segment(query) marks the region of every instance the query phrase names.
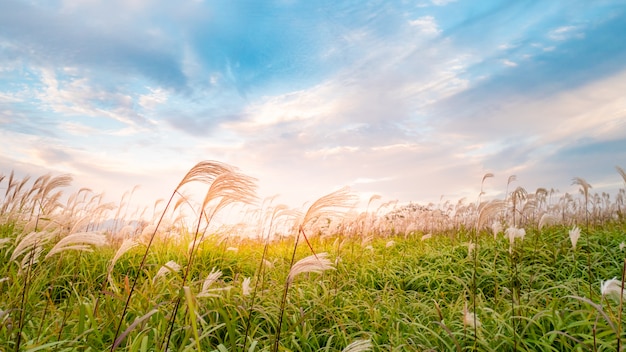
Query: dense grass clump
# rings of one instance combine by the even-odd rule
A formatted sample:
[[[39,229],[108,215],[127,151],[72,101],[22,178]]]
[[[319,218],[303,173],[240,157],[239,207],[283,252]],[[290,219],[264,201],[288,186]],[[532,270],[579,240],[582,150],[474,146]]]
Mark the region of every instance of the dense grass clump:
[[[248,223],[256,222],[255,237],[234,236],[239,227],[213,227],[215,214],[232,203],[253,203],[252,181],[225,164],[203,162],[188,172],[165,208],[154,212],[154,220],[141,224],[121,220],[119,207],[103,204],[85,188],[62,204],[55,190],[68,184],[67,178],[41,177],[27,189],[28,182],[9,180],[0,215],[0,351],[114,351],[367,351],[510,351],[621,350],[624,336],[623,305],[626,226],[621,209],[591,202],[586,181],[583,204],[573,198],[551,204],[539,189],[534,198],[518,188],[510,198],[467,206],[429,208],[409,207],[351,215],[345,212],[351,199],[345,189],[324,196],[302,213],[266,202]],[[207,195],[199,205],[181,194],[186,182],[207,183]],[[104,226],[109,211],[116,211],[115,224]],[[180,216],[187,206],[197,217]]]

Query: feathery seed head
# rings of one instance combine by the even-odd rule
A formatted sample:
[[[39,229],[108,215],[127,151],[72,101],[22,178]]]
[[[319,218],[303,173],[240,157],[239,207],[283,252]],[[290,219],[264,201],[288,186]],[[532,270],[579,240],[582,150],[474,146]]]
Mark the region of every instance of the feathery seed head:
[[[515,238],[520,238],[523,240],[526,234],[524,228],[522,228],[510,227],[506,229],[505,233],[507,237],[508,237],[511,244],[514,242]]]
[[[467,307],[467,301],[464,306],[463,317],[463,324],[471,328],[480,328],[482,324],[474,312],[470,312]]]
[[[222,272],[214,267],[203,283],[202,290],[196,297],[200,298],[203,297],[213,297],[218,296],[209,292],[213,291],[218,291],[230,288],[223,288],[211,289],[210,287],[222,276]]]
[[[546,225],[549,224],[553,224],[558,222],[558,218],[556,216],[546,213],[542,215],[538,224],[538,228],[541,229]]]
[[[270,261],[265,259],[262,260],[262,265],[265,267],[269,269],[273,269],[274,268],[274,264]]]
[[[471,257],[474,250],[478,247],[477,244],[470,241],[468,244],[468,257]]]
[[[573,249],[576,249],[576,245],[578,240],[580,236],[580,231],[582,230],[576,226],[574,226],[569,232],[569,236],[572,246]]]
[[[602,296],[614,299],[619,302],[620,296],[626,298],[626,294],[622,290],[622,286],[621,281],[614,277],[615,278],[605,281],[601,281],[601,286],[600,288]]]
[[[343,352],[360,352],[372,350],[373,346],[371,342],[370,339],[359,339],[354,341],[345,347],[342,351]]]
[[[316,255],[312,255],[304,258],[295,263],[292,267],[288,275],[287,280],[288,283],[291,284],[296,276],[303,273],[307,273],[311,272],[316,273],[321,273],[326,270],[335,270],[331,261],[327,257],[328,253],[323,252]]]
[[[181,267],[180,265],[173,261],[169,261],[159,269],[156,275],[155,275],[153,279],[153,283],[155,283],[158,278],[166,275],[167,273],[172,272],[176,272],[180,271]]]
[[[62,252],[66,250],[71,250],[92,251],[92,246],[98,247],[106,244],[106,235],[94,232],[79,232],[67,236],[61,239],[48,253],[45,258],[47,259],[55,254]]]
[[[251,284],[251,278],[249,277],[246,278],[245,277],[242,283],[242,294],[245,296],[250,295],[251,291],[250,282]]]
[[[494,221],[492,224],[491,228],[494,236],[494,239],[496,239],[498,234],[503,231],[503,227],[501,223],[497,221]]]

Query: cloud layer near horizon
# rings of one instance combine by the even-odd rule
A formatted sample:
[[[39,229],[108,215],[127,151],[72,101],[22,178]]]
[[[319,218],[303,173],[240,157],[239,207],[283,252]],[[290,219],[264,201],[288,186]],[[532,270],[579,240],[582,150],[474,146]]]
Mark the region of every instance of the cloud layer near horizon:
[[[191,166],[203,159],[224,161],[259,179],[262,197],[280,193],[282,202],[297,206],[347,184],[366,197],[378,193],[386,199],[424,202],[477,196],[483,174],[493,172],[497,176],[487,190],[493,194],[502,192],[510,174],[530,191],[538,187],[569,188],[573,176],[586,178],[596,189],[615,189],[624,185],[613,167],[626,165],[626,41],[626,8],[617,1],[572,2],[498,1],[367,2],[355,3],[279,1],[266,2],[158,1],[5,1],[0,17],[0,137],[3,142],[0,173],[71,172],[79,185],[118,194],[140,183],[149,196],[164,197]]]

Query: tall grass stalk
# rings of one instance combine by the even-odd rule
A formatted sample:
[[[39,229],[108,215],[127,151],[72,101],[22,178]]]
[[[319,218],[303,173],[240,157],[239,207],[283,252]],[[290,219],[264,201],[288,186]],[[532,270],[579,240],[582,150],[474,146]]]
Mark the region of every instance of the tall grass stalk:
[[[593,298],[593,291],[592,286],[593,278],[591,268],[591,260],[589,232],[589,213],[588,209],[589,195],[589,189],[593,187],[585,180],[579,177],[574,177],[572,184],[575,185],[579,185],[581,193],[584,195],[585,205],[584,203],[585,218],[585,222],[586,226],[585,231],[586,244],[587,264],[588,273],[589,295],[590,298]]]
[[[314,257],[318,258],[304,231],[305,226],[320,218],[325,218],[329,219],[338,217],[342,215],[343,211],[353,206],[355,200],[355,196],[351,194],[348,188],[343,188],[328,194],[315,201],[308,209],[298,227],[298,231],[294,243],[289,267],[291,272],[294,266],[295,258],[300,236],[302,234]],[[282,297],[280,304],[280,309],[272,351],[277,352],[279,347],[282,324],[288,292],[291,282],[289,275],[285,282]]]
[[[205,229],[199,238],[202,221],[202,217],[198,218],[193,240],[188,255],[188,260],[182,280],[182,287],[186,285],[197,249],[204,238],[206,230],[216,214],[224,208],[236,202],[247,203],[251,203],[256,199],[255,190],[256,188],[255,179],[232,170],[228,170],[216,175],[210,185],[200,209],[199,213],[204,214],[206,219]],[[167,339],[164,344],[163,350],[167,350],[169,345],[181,299],[180,293],[176,299],[173,311],[168,325],[170,330],[166,333]],[[214,205],[209,209],[207,209],[212,202]]]
[[[138,269],[134,277],[121,315],[119,319],[114,337],[116,343],[112,343],[110,351],[113,352],[122,340],[118,341],[120,330],[126,315],[141,272],[142,272],[145,266],[149,251],[156,235],[159,227],[165,216],[174,198],[185,184],[194,182],[211,183],[219,174],[230,171],[231,167],[219,162],[211,161],[204,161],[197,164],[189,170],[174,190],[171,195],[162,213],[157,222],[153,232],[150,237],[147,244]]]

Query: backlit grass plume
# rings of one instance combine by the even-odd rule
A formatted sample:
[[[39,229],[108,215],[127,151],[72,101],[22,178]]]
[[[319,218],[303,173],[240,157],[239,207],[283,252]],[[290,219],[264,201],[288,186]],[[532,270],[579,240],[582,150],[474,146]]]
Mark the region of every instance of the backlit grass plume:
[[[370,339],[357,339],[359,340],[355,340],[344,348],[341,352],[360,352],[372,350],[373,346]]]
[[[58,230],[53,232],[41,231],[37,232],[33,231],[19,239],[19,242],[13,250],[11,256],[9,260],[12,261],[16,260],[23,255],[27,253],[32,253],[39,252],[43,249],[43,245],[47,244],[52,238],[58,234]]]
[[[479,328],[483,325],[482,324],[474,312],[469,311],[468,307],[467,302],[464,304],[463,315],[463,325],[473,329]]]
[[[192,182],[198,182],[208,184],[212,184],[202,204],[194,241],[196,241],[200,222],[202,218],[211,219],[203,213],[208,203],[214,200],[216,195],[224,196],[213,208],[211,216],[225,205],[234,202],[234,200],[223,198],[238,197],[237,191],[244,191],[242,197],[247,198],[249,194],[248,190],[243,188],[246,186],[251,187],[251,181],[248,177],[240,183],[233,180],[226,179],[222,176],[221,181],[214,185],[215,181],[222,175],[226,174],[233,175],[236,169],[226,164],[215,161],[202,161],[190,169],[173,191],[160,217],[155,226],[154,231],[147,242],[145,251],[140,264],[129,291],[124,308],[121,314],[114,338],[117,343],[112,345],[110,351],[112,352],[119,343],[118,337],[137,283],[140,274],[143,270],[145,266],[149,251],[159,227],[171,205],[174,198],[177,194],[182,196],[181,190],[186,185]],[[191,264],[194,250],[192,249],[188,264]],[[229,184],[235,188],[231,191],[225,189]],[[188,273],[187,270],[183,279],[183,286]],[[169,334],[166,344],[165,349],[169,343]],[[175,318],[176,314],[175,311],[171,318]],[[176,311],[178,307],[178,301],[175,310]]]
[[[622,299],[626,298],[626,294],[622,287],[622,282],[615,277],[614,278],[606,281],[601,281],[601,285],[600,289],[602,297],[610,298],[618,302]]]
[[[345,187],[322,197],[315,201],[308,209],[298,227],[298,231],[292,253],[290,265],[290,272],[286,281],[283,293],[277,328],[272,351],[277,352],[279,348],[280,335],[284,313],[289,287],[294,278],[305,266],[305,264],[301,264],[299,269],[293,271],[296,252],[301,233],[304,238],[314,257],[317,257],[313,248],[307,237],[304,229],[310,223],[321,218],[329,219],[336,218],[344,214],[345,211],[354,206],[356,198],[350,191],[348,187]]]
[[[205,279],[202,286],[201,292],[196,295],[197,298],[211,297],[215,297],[218,295],[211,293],[214,291],[224,290],[222,288],[212,289],[211,290],[211,286],[222,276],[222,271],[213,268],[210,273]]]
[[[115,292],[119,292],[119,291],[113,280],[112,275],[113,269],[117,261],[127,252],[139,244],[133,239],[125,239],[122,243],[111,260],[108,267],[107,272],[107,279],[111,287]]]
[[[82,232],[78,233],[75,233],[64,237],[58,242],[55,245],[48,253],[45,258],[49,258],[54,255],[68,250],[87,251],[93,251],[92,247],[98,247],[106,244],[106,237],[104,234],[95,232]]]
[[[488,220],[492,218],[496,215],[502,212],[505,208],[505,202],[501,200],[491,200],[493,201],[481,203],[478,209],[479,214],[476,223],[476,230],[480,230],[486,224]]]
[[[174,261],[170,260],[159,269],[157,273],[153,278],[153,285],[158,279],[158,278],[162,277],[171,272],[175,273],[181,270],[181,266]]]
[[[581,229],[576,226],[575,226],[570,230],[569,231],[569,237],[572,245],[572,249],[576,249],[576,246],[579,238],[581,234]]]
[[[295,277],[303,273],[321,273],[327,270],[333,270],[335,269],[332,262],[327,258],[328,253],[323,252],[316,255],[312,255],[304,258],[295,263],[292,267],[287,278],[287,282],[290,284],[292,283]]]

